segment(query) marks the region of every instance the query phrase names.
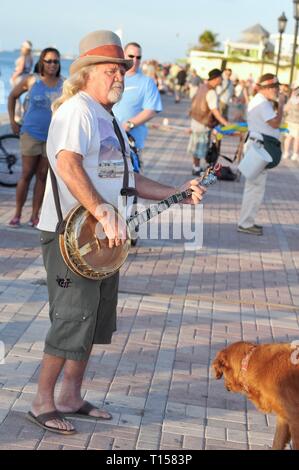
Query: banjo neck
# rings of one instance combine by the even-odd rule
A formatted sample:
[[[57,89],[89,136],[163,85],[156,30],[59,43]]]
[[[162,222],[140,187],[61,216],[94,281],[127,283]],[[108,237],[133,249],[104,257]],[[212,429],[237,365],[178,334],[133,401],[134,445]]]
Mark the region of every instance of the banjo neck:
[[[173,195],[166,199],[162,200],[157,203],[152,205],[147,209],[130,217],[127,222],[130,230],[134,231],[138,231],[138,227],[142,224],[148,222],[152,218],[156,216],[169,209],[172,205],[177,204],[184,201],[184,200],[189,198],[192,194],[192,189],[187,189],[186,191],[180,192]]]
[[[180,203],[187,199],[191,196],[193,191],[190,189],[186,189],[185,191],[179,192],[172,195],[166,199],[162,200],[157,203],[152,205],[147,209],[130,217],[127,221],[128,226],[131,232],[138,232],[139,225],[146,223],[152,218],[156,216],[169,209],[172,205]],[[218,180],[215,174],[220,169],[220,165],[215,165],[214,168],[209,167],[205,172],[200,182],[200,186],[207,186],[213,184]]]

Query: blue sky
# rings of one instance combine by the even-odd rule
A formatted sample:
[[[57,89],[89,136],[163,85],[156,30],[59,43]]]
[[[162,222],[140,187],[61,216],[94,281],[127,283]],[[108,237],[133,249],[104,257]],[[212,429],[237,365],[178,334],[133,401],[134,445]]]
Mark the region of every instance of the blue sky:
[[[187,49],[196,43],[201,32],[207,28],[219,34],[219,41],[239,39],[241,31],[259,22],[270,32],[277,32],[277,19],[284,9],[289,20],[286,32],[293,33],[294,27],[292,0],[151,0],[147,1],[137,0],[51,0],[47,2],[40,0],[13,1],[1,0],[0,41],[0,49],[17,49],[23,40],[30,39],[36,48],[43,48],[53,44],[63,53],[77,53],[79,40],[87,33],[97,29],[123,30],[123,42],[136,41],[143,45],[145,59],[155,58],[161,61],[172,61],[185,55]]]

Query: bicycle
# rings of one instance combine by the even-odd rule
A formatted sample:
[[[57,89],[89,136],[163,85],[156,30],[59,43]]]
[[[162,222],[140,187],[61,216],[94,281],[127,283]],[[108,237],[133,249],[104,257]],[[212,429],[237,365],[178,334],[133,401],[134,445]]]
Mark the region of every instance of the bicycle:
[[[0,137],[0,185],[7,187],[16,187],[20,178],[22,170],[22,162],[19,139],[19,136],[14,134],[6,134],[1,136]]]

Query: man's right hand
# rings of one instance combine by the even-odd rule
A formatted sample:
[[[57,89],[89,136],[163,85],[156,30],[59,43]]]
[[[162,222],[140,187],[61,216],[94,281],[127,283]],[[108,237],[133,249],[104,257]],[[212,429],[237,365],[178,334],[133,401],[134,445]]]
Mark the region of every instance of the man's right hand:
[[[21,127],[16,121],[12,121],[11,124],[11,126],[13,134],[18,135],[20,134],[20,131]]]
[[[109,248],[113,248],[114,246],[118,246],[122,245],[126,242],[127,238],[127,229],[125,221],[121,218],[111,205],[107,204],[103,204],[99,211],[97,211],[97,217],[109,241]]]

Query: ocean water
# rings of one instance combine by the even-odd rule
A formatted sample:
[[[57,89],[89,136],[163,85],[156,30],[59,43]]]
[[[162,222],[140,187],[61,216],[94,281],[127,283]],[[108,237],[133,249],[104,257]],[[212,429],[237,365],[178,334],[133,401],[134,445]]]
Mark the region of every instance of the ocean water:
[[[11,91],[10,78],[15,68],[15,62],[19,56],[19,51],[4,51],[0,53],[0,113],[7,113],[7,99],[10,92]],[[65,59],[61,59],[61,66],[62,74],[66,79],[69,74],[69,67],[73,60]],[[38,60],[38,56],[34,56],[34,65]]]

